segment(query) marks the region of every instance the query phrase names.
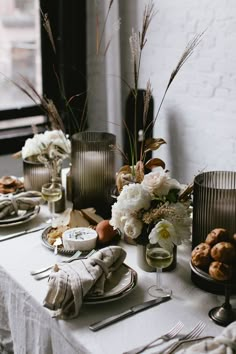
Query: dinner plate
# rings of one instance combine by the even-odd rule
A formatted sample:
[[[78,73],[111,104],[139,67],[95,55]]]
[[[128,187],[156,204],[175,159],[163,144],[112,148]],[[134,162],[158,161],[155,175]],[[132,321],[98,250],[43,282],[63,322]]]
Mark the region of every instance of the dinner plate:
[[[84,304],[98,304],[105,303],[117,300],[122,298],[130,293],[134,289],[137,284],[137,272],[133,269],[123,263],[119,269],[115,272],[110,275],[106,280],[105,285],[104,294],[99,296],[93,295],[87,295],[84,299]]]
[[[22,224],[31,220],[37,216],[40,210],[40,206],[38,205],[37,204],[34,208],[26,211],[19,210],[19,214],[18,216],[12,215],[14,216],[10,217],[0,220],[0,227],[6,227],[13,226],[17,225]]]

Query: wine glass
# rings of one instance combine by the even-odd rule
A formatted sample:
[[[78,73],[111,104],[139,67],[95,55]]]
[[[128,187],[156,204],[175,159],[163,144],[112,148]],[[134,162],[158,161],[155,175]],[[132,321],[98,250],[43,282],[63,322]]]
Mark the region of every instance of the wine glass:
[[[62,197],[62,186],[60,183],[56,182],[53,181],[53,182],[43,184],[41,190],[42,195],[43,199],[49,203],[49,209],[51,213],[51,218],[46,222],[53,224],[53,222],[55,218],[55,202],[61,199]]]
[[[148,292],[151,296],[156,297],[165,297],[172,294],[172,290],[166,287],[163,287],[161,283],[161,277],[162,269],[167,267],[172,263],[173,259],[173,250],[169,250],[165,249],[158,244],[159,243],[151,244],[149,243],[146,247],[146,259],[148,264],[152,267],[156,268],[156,284],[152,286],[148,289]]]

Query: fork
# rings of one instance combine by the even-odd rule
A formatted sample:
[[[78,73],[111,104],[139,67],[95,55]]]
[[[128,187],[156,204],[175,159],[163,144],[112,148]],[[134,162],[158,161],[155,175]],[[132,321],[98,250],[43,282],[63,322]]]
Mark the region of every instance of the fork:
[[[129,351],[122,353],[125,354],[136,354],[141,353],[155,342],[159,340],[167,341],[173,339],[181,330],[184,326],[182,322],[180,321],[176,323],[174,327],[173,327],[166,333],[156,338],[150,342],[146,344],[135,348]]]
[[[176,343],[166,352],[164,353],[166,354],[170,354],[174,353],[176,349],[180,346],[185,343],[193,343],[201,340],[212,339],[215,337],[211,336],[207,336],[201,337],[197,336],[196,338],[181,340]]]
[[[185,335],[184,335],[179,338],[178,338],[176,342],[171,344],[170,345],[169,347],[165,348],[164,352],[165,354],[169,354],[173,353],[175,349],[179,346],[180,343],[182,343],[198,338],[206,326],[206,325],[204,322],[200,321],[192,328],[192,330]],[[158,354],[157,352],[156,354]]]
[[[51,269],[54,265],[55,264],[51,264],[51,265],[41,268],[37,270],[33,270],[29,273],[32,275],[36,275],[44,272]],[[81,251],[77,251],[73,256],[61,262],[64,263],[68,263],[72,261],[74,259],[78,258],[81,254],[82,252]]]
[[[75,255],[70,258],[70,259],[63,262],[59,262],[62,263],[70,263],[76,260],[84,259],[88,258],[97,251],[93,249],[93,250],[90,251],[86,256],[80,257],[79,256],[75,257],[74,257]],[[34,275],[34,279],[37,280],[39,280],[49,277],[50,273],[51,272],[46,272],[45,274],[45,271],[43,272],[44,274],[38,274]],[[53,267],[54,267],[55,263],[53,266],[48,269],[48,271]]]
[[[29,273],[32,275],[37,275],[49,270],[55,265],[55,264],[55,263],[48,266],[41,268],[37,270],[34,270]],[[79,249],[74,255],[67,259],[60,262],[61,263],[68,263],[73,262],[71,261],[78,259],[81,255],[82,253]],[[95,250],[93,250],[90,252],[85,256],[88,256],[95,252]]]

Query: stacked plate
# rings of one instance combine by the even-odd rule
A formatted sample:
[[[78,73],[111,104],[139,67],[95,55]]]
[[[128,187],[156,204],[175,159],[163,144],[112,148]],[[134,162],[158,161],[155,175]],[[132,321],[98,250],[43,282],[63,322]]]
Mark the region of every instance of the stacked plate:
[[[38,205],[35,206],[35,207],[29,210],[19,210],[17,215],[12,215],[0,220],[0,227],[5,227],[18,225],[29,221],[36,217],[38,214],[40,210],[40,206]]]
[[[92,295],[87,295],[84,300],[84,304],[93,304],[104,303],[117,300],[129,294],[133,290],[137,283],[137,275],[136,271],[131,268],[123,263],[121,267],[115,272],[110,274],[106,280],[105,285],[105,292],[102,296]]]

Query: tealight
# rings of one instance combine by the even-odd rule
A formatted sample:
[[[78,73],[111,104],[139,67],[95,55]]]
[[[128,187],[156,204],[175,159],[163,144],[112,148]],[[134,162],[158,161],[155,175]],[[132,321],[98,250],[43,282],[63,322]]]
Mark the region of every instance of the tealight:
[[[90,228],[86,227],[75,227],[77,228],[72,228],[65,231],[62,236],[63,245],[65,249],[65,250],[76,251],[78,250],[83,251],[87,251],[92,250],[94,247],[95,249],[97,237],[98,235],[96,231]]]

